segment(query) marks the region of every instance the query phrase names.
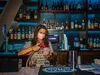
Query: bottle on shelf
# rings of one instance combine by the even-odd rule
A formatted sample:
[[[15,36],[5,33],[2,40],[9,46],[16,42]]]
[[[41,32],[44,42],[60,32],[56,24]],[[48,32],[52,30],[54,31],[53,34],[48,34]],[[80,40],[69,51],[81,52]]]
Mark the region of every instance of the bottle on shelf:
[[[45,9],[46,10],[48,10],[48,5],[46,0]]]
[[[17,36],[18,40],[21,40],[21,31],[19,27],[18,30]]]
[[[16,41],[17,37],[17,31],[14,31],[14,38]]]
[[[87,1],[89,2],[88,4],[88,8],[91,12],[92,8],[93,10],[92,5],[92,1],[91,3],[92,0]]]
[[[40,10],[43,10],[44,8],[43,4],[43,0],[41,0],[40,3]]]
[[[81,26],[82,24],[82,29],[85,29],[85,20],[83,18],[82,22]]]
[[[67,0],[65,4],[64,2],[64,11],[69,11],[69,5]]]
[[[11,32],[10,35],[10,39],[13,40],[14,38],[13,32]]]
[[[80,1],[79,2],[78,0],[76,9],[78,10],[82,9],[82,5]]]
[[[26,29],[25,34],[25,38],[28,39],[29,32],[28,34],[28,32],[29,30],[27,26],[26,28],[25,31]]]
[[[71,29],[74,29],[74,21],[71,21]]]
[[[55,2],[53,0],[52,6],[52,10],[55,10]]]
[[[34,20],[37,20],[38,18],[38,13],[36,9],[34,12]]]
[[[22,33],[21,36],[22,34],[21,38],[24,39],[25,39],[25,31],[24,26],[20,28],[22,28]]]
[[[75,28],[73,29],[78,29],[78,23],[76,19],[75,21],[74,24],[75,22],[74,26]]]
[[[68,30],[69,28],[69,24],[67,20],[65,23],[65,29]]]
[[[64,10],[64,0],[61,0],[61,5],[59,2],[60,6],[60,10]]]
[[[30,14],[30,10],[27,10],[26,14],[27,12],[26,16],[26,20],[30,20],[31,19]]]
[[[60,1],[57,1],[56,10],[61,10],[62,8],[60,3],[58,2]]]
[[[19,11],[18,15],[17,20],[22,20],[23,16],[23,14],[22,9],[19,9]]]

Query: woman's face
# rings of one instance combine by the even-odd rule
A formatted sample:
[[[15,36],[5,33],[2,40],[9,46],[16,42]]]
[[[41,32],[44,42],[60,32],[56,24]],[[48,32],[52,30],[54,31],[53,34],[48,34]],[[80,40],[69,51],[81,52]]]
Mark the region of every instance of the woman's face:
[[[46,34],[46,30],[44,29],[40,29],[37,36],[39,40],[40,40],[44,39]]]

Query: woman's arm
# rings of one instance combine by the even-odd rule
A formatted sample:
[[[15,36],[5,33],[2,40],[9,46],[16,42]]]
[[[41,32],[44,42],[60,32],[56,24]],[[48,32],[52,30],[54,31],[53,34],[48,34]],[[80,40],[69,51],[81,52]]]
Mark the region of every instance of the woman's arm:
[[[39,43],[34,46],[32,46],[25,48],[21,49],[18,53],[18,56],[22,55],[26,55],[28,53],[34,51],[35,52],[39,50],[40,48]]]
[[[18,53],[18,56],[25,55],[30,52],[34,50],[33,49],[32,47],[27,47],[29,48],[25,48],[21,49]]]

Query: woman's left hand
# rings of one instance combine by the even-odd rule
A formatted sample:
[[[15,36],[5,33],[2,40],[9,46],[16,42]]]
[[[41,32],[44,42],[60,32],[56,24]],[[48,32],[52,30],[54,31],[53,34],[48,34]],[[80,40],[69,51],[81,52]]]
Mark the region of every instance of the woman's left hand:
[[[47,58],[48,58],[50,54],[50,50],[46,49],[45,51],[44,49],[43,55]]]

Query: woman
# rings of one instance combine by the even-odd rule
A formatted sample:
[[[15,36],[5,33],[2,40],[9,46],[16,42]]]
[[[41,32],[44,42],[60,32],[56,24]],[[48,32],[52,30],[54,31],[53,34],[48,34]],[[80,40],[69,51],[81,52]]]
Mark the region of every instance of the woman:
[[[21,55],[25,55],[32,52],[34,53],[29,63],[29,64],[33,65],[31,64],[37,63],[35,64],[40,63],[42,65],[44,65],[45,59],[45,58],[48,58],[51,54],[53,51],[51,45],[48,41],[48,31],[44,25],[38,25],[35,30],[34,33],[34,37],[30,44],[30,46],[26,48],[21,49],[18,53],[19,57]],[[42,59],[43,57],[44,59]]]

